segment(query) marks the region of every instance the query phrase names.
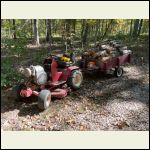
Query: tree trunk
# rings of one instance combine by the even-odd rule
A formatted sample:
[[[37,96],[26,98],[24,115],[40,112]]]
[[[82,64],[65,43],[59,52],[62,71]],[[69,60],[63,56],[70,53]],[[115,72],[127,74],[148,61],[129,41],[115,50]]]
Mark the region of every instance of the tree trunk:
[[[71,23],[71,19],[66,19],[66,32],[68,36],[70,35]]]
[[[66,35],[66,39],[67,45],[71,45],[71,19],[66,19],[65,22],[65,27]]]
[[[102,19],[101,28],[101,35],[105,34],[104,33],[104,19]]]
[[[52,38],[51,29],[51,20],[50,19],[46,19],[46,40],[48,43],[49,41],[51,45],[52,42]]]
[[[141,31],[143,23],[143,19],[141,19],[140,22],[138,32],[138,36],[140,36]]]
[[[11,30],[11,26],[12,24],[11,19],[6,20],[8,21],[9,25],[9,38],[12,38]]]
[[[33,20],[31,18],[31,40],[33,38],[34,32]]]
[[[17,39],[16,34],[16,23],[14,18],[13,20],[13,39]]]
[[[101,24],[101,20],[99,18],[98,23],[98,32],[97,37],[98,41],[101,35],[101,27],[100,29]]]
[[[95,35],[95,44],[96,44],[98,37],[99,34],[98,34],[100,22],[100,20],[96,20],[96,24]]]
[[[39,39],[38,28],[38,20],[36,19],[34,19],[34,44],[38,46],[40,45]]]
[[[85,26],[85,19],[83,19],[82,21],[82,25],[81,29],[82,27],[81,32],[81,40],[82,42],[84,32]]]
[[[87,43],[88,34],[89,30],[89,25],[90,24],[86,23],[84,32],[82,41],[85,46]]]
[[[106,28],[104,33],[102,39],[103,40],[107,34],[107,33],[110,28],[112,23],[113,23],[113,19],[112,18],[107,26],[107,28]]]
[[[76,19],[73,19],[73,32],[75,35],[76,31]]]
[[[105,29],[107,29],[109,24],[109,20],[106,19],[105,22]]]
[[[133,19],[131,19],[130,26],[130,33],[129,33],[131,37],[133,30],[133,26],[132,28],[133,24]]]
[[[140,19],[136,19],[134,23],[133,38],[134,36],[135,38],[138,34],[139,23]]]

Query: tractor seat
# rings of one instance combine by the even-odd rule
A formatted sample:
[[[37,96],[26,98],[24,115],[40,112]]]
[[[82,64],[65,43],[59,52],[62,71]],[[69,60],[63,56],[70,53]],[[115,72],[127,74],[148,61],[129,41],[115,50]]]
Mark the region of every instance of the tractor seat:
[[[58,68],[65,68],[71,66],[72,66],[72,62],[70,62],[58,61]]]

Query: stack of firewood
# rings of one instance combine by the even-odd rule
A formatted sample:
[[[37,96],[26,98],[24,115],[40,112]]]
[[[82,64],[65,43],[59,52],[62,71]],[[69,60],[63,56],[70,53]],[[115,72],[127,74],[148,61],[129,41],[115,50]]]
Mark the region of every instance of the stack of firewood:
[[[120,51],[121,44],[120,46],[117,42],[113,41],[109,41],[108,43],[103,43],[105,44],[101,43],[103,44],[98,43],[95,50],[90,50],[83,53],[82,58],[87,60],[88,61],[95,61],[98,66],[100,65],[109,59],[113,57],[116,57],[120,55],[121,54]]]

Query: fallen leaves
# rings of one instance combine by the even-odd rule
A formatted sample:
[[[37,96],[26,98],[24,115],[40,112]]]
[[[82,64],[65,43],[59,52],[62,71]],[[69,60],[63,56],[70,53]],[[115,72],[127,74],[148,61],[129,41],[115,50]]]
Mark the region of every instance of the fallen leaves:
[[[74,91],[69,95],[60,101],[57,100],[50,106],[51,108],[43,112],[38,113],[37,109],[31,105],[26,103],[16,103],[11,99],[6,99],[5,95],[7,95],[8,91],[5,93],[2,92],[2,105],[1,114],[2,118],[1,129],[4,130],[28,130],[32,131],[36,130],[41,131],[45,131],[76,130],[82,131],[99,130],[149,130],[149,112],[148,108],[149,104],[145,102],[149,102],[149,93],[148,95],[149,87],[148,82],[149,74],[140,73],[133,67],[125,67],[125,75],[121,79],[111,78],[96,77],[94,76],[85,78],[81,89],[77,91]],[[138,80],[141,75],[143,76],[142,80]],[[10,93],[10,97],[12,96]],[[30,109],[23,109],[28,108]]]
[[[68,118],[64,121],[68,124],[71,125],[71,124],[75,124],[76,123],[74,118]]]
[[[128,122],[126,121],[119,121],[116,123],[112,125],[119,127],[117,128],[122,129],[125,127],[129,127],[130,126]]]

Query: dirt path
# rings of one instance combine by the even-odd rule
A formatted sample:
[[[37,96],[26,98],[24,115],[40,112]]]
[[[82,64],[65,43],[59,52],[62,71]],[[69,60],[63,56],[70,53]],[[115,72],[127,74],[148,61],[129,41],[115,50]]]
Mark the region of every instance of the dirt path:
[[[130,65],[125,67],[124,68],[124,74],[122,78],[115,78],[111,76],[103,77],[95,76],[85,76],[83,85],[82,85],[81,89],[64,98],[64,99],[52,101],[51,105],[49,109],[43,112],[40,111],[37,106],[37,102],[33,98],[32,102],[15,102],[13,96],[11,89],[1,92],[1,129],[4,130],[149,130],[149,71],[148,66],[142,66],[138,67],[136,66]]]

